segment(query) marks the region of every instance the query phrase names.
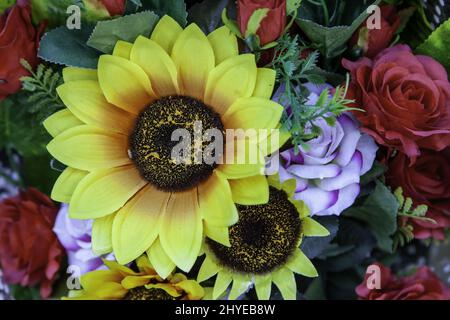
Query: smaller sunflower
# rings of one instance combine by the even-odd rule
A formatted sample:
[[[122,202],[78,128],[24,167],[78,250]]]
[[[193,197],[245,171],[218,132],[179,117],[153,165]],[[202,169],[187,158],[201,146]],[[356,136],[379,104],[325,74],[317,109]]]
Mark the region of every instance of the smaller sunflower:
[[[142,256],[135,261],[139,270],[140,271],[136,272],[129,268],[121,265],[114,261],[103,260],[105,264],[110,270],[99,270],[90,272],[82,275],[80,280],[83,290],[70,290],[68,300],[199,300],[203,298],[205,294],[204,289],[194,280],[188,280],[186,276],[180,273],[171,274],[166,279],[162,279],[153,268],[150,264],[147,256]]]
[[[303,236],[329,236],[328,230],[314,220],[309,217],[309,210],[303,201],[292,199],[296,185],[295,180],[288,180],[281,184],[277,176],[269,178],[270,183],[269,202],[261,205],[237,205],[239,216],[239,222],[229,228],[230,247],[225,246],[210,239],[205,239],[204,250],[206,255],[199,271],[197,281],[202,282],[217,274],[211,298],[216,299],[224,294],[228,286],[232,283],[229,299],[235,299],[247,290],[254,282],[258,299],[265,300],[270,298],[272,282],[278,287],[284,299],[289,300],[296,299],[296,284],[294,273],[300,274],[308,277],[316,277],[318,274],[313,264],[299,248]]]

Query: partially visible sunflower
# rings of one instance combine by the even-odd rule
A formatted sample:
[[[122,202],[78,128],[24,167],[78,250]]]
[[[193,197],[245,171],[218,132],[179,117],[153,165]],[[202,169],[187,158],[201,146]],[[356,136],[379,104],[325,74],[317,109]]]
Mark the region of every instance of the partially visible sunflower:
[[[198,300],[202,299],[205,294],[204,289],[194,280],[189,280],[182,273],[171,274],[165,279],[161,278],[149,263],[148,258],[143,255],[135,261],[139,270],[140,271],[136,272],[129,268],[121,265],[114,261],[104,260],[105,264],[110,270],[98,270],[89,272],[81,276],[80,280],[83,290],[72,290],[69,294],[68,300]]]
[[[113,251],[119,264],[128,264],[146,251],[152,264],[163,279],[177,266],[188,273],[200,252],[204,235],[221,243],[228,244],[228,227],[238,221],[238,215],[235,203],[258,204],[268,202],[269,188],[263,173],[265,152],[260,147],[257,163],[232,164],[206,163],[176,163],[170,155],[174,145],[171,134],[177,129],[185,129],[193,135],[195,123],[201,120],[204,133],[211,128],[223,133],[228,129],[275,129],[284,110],[280,105],[270,100],[275,83],[275,70],[257,67],[253,54],[238,54],[237,38],[225,27],[219,28],[207,36],[193,23],[183,30],[171,17],[165,16],[157,23],[150,39],[140,36],[133,44],[122,41],[117,42],[113,54],[100,56],[97,70],[66,68],[63,73],[65,83],[56,90],[67,108],[50,116],[43,124],[54,138],[46,147],[55,158],[68,166],[56,182],[52,192],[52,199],[70,204],[69,215],[75,219],[95,219],[93,226],[93,251],[102,254]],[[202,144],[203,152],[208,148]]]
[[[238,223],[230,227],[230,246],[226,246],[208,239],[205,243],[204,250],[206,255],[199,271],[197,281],[202,282],[217,274],[212,294],[213,300],[221,296],[232,282],[229,299],[235,299],[246,291],[254,282],[258,299],[265,300],[269,299],[271,293],[272,281],[278,287],[284,299],[295,300],[297,291],[294,273],[300,274],[308,277],[316,277],[318,274],[313,264],[299,248],[302,241],[303,236],[329,236],[328,230],[308,216],[310,212],[303,201],[292,199],[296,186],[295,180],[287,180],[281,185],[275,175],[271,177],[270,199],[267,204],[248,206],[238,205],[239,217]]]

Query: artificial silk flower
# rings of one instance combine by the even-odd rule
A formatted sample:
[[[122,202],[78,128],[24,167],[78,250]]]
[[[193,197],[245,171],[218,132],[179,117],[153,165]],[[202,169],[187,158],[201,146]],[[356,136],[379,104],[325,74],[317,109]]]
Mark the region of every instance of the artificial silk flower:
[[[187,279],[186,276],[180,273],[171,274],[165,279],[161,278],[153,268],[149,262],[147,257],[142,256],[137,259],[136,263],[139,271],[135,271],[114,261],[103,260],[109,270],[102,270],[92,271],[81,276],[80,281],[83,290],[73,290],[69,292],[69,297],[62,299],[75,300],[201,300],[205,293],[204,290],[196,281]]]
[[[297,288],[294,273],[300,274],[308,277],[316,277],[318,274],[313,264],[299,248],[304,236],[329,236],[328,230],[308,216],[309,211],[304,202],[293,199],[296,183],[294,179],[288,180],[281,184],[278,177],[272,175],[269,200],[267,204],[249,206],[237,205],[240,217],[238,223],[230,227],[230,245],[226,246],[209,239],[205,240],[204,251],[206,255],[198,274],[198,281],[202,282],[217,274],[211,298],[216,299],[224,294],[228,287],[232,284],[228,299],[235,299],[248,290],[249,286],[254,282],[258,299],[265,300],[270,298],[272,282],[278,287],[284,299],[296,299]]]
[[[56,159],[68,166],[56,182],[51,197],[58,201],[70,203],[69,216],[75,219],[93,219],[93,250],[100,254],[113,251],[119,263],[124,264],[131,262],[145,252],[160,276],[166,278],[176,266],[188,273],[200,252],[204,235],[221,243],[228,244],[228,227],[238,221],[238,214],[235,203],[260,204],[268,201],[269,187],[263,174],[264,161],[254,164],[196,164],[174,163],[171,154],[174,143],[170,137],[174,129],[181,128],[193,133],[193,122],[201,120],[204,132],[208,129],[275,129],[284,110],[280,105],[270,100],[275,82],[275,70],[256,67],[254,54],[239,55],[236,37],[224,26],[206,36],[195,23],[183,29],[170,16],[164,16],[158,23],[149,39],[141,36],[133,43],[118,41],[112,55],[100,56],[97,70],[66,68],[63,72],[65,83],[56,90],[67,108],[52,115],[43,124],[54,138],[46,147]]]

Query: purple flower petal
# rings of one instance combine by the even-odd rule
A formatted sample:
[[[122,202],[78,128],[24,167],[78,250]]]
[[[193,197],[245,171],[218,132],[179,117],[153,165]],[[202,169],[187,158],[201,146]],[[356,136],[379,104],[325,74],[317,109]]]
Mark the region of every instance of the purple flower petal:
[[[314,186],[310,185],[308,188],[301,192],[295,194],[293,198],[297,200],[301,200],[305,202],[309,209],[311,214],[324,210],[334,205],[337,201],[339,192],[335,191],[328,192]]]
[[[348,186],[342,189],[338,193],[338,198],[335,204],[328,208],[314,214],[319,216],[336,215],[340,215],[342,211],[343,211],[352,205],[356,199],[359,194],[360,190],[359,184],[355,183]]]
[[[296,177],[289,173],[282,167],[281,168],[280,166],[278,174],[279,173],[280,182],[283,182],[290,179],[295,179],[296,181],[296,188],[295,192],[299,192],[302,191],[307,188],[308,184],[308,181],[305,179],[301,179],[303,178]]]
[[[344,136],[341,142],[339,149],[339,153],[335,160],[336,163],[341,166],[346,166],[351,159],[356,149],[358,142],[361,137],[361,133],[353,120],[348,116],[344,114],[340,116],[338,120],[342,127],[344,131]]]
[[[331,178],[327,178],[319,180],[316,180],[316,185],[320,188],[327,191],[338,190],[343,188],[351,184],[360,182],[360,174],[362,166],[362,156],[359,151],[355,151],[353,156],[349,164],[345,167],[343,167],[341,172],[338,176]]]
[[[334,164],[328,164],[326,165],[293,165],[287,168],[288,172],[296,176],[301,178],[312,179],[319,179],[335,177],[341,173],[341,169],[338,165]]]
[[[361,151],[362,157],[362,166],[360,174],[362,175],[369,171],[372,167],[375,159],[378,148],[373,138],[366,134],[363,134],[360,139],[357,146],[357,150]]]

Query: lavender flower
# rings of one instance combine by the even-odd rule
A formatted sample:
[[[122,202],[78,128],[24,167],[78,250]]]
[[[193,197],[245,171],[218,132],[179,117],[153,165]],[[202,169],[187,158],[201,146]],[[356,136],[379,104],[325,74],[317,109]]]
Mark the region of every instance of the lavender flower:
[[[369,135],[361,133],[358,125],[351,114],[342,114],[337,120],[335,125],[331,126],[322,118],[315,119],[314,124],[321,128],[321,135],[307,142],[305,146],[299,146],[299,153],[296,155],[293,148],[281,153],[281,158],[284,160],[279,172],[281,181],[293,178],[297,181],[295,199],[302,200],[309,206],[312,215],[338,215],[344,210],[352,205],[360,192],[360,176],[370,170],[373,164],[378,147]],[[308,83],[307,88],[311,91],[307,104],[315,104],[322,90],[330,86],[315,86]]]

